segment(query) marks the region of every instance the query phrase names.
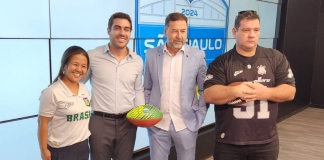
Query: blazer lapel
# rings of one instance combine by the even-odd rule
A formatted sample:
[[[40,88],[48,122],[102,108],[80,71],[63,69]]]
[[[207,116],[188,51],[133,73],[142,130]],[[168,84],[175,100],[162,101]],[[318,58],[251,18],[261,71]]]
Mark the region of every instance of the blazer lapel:
[[[182,65],[182,72],[181,83],[181,87],[182,89],[186,79],[186,77],[188,70],[189,66],[188,68],[189,64],[190,66],[189,61],[191,57],[190,54],[190,49],[187,44],[184,45],[185,51],[183,56]]]
[[[162,94],[162,83],[163,67],[163,60],[164,56],[163,51],[164,45],[161,45],[158,51],[158,54],[156,55],[157,57],[156,56],[157,60],[157,63],[158,77],[160,89],[160,93]]]

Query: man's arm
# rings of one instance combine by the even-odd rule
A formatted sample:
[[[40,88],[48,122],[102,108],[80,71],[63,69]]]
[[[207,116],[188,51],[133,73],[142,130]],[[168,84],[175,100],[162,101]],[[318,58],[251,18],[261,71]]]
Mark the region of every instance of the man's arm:
[[[142,84],[142,79],[143,65],[143,61],[141,61],[141,70],[138,74],[135,80],[134,88],[135,92],[135,107],[139,106],[140,105],[145,105],[144,92],[144,90]]]
[[[255,99],[252,97],[247,97],[251,95],[246,92],[252,90],[246,84],[250,82],[245,82],[237,86],[230,86],[218,85],[214,85],[204,90],[204,95],[206,103],[210,103],[214,104],[219,105],[225,104],[239,97],[240,98],[244,100],[246,100],[246,102],[252,101]]]
[[[153,84],[152,79],[150,73],[149,60],[148,53],[146,53],[145,67],[144,74],[144,90],[145,100],[145,104],[149,104],[150,94],[151,96],[152,86]]]
[[[293,100],[296,92],[296,88],[287,84],[282,84],[276,87],[273,87],[269,88],[259,83],[247,83],[247,86],[253,89],[253,90],[246,91],[248,95],[247,98],[255,100],[260,100],[265,99],[276,102],[282,102],[289,101]]]
[[[199,104],[198,102],[199,107],[199,111],[205,116],[207,112],[207,109],[206,104],[204,98],[204,90],[203,86],[204,84],[204,80],[206,76],[207,69],[206,64],[205,54],[202,50],[202,56],[199,63],[199,68],[197,76],[197,78],[198,92],[200,96],[199,97]]]

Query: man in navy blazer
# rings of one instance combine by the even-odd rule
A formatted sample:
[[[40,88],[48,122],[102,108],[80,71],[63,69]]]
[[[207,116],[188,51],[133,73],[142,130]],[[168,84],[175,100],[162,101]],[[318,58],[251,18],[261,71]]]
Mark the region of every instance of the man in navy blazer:
[[[187,17],[180,13],[171,13],[166,17],[165,24],[164,34],[167,38],[167,42],[163,45],[146,51],[146,56],[144,82],[145,103],[159,108],[163,114],[163,119],[154,126],[148,128],[148,132],[150,143],[150,157],[154,160],[167,160],[173,141],[177,152],[178,159],[183,160],[195,160],[195,149],[198,132],[205,118],[207,112],[207,108],[204,100],[203,89],[203,85],[206,74],[206,63],[204,50],[202,51],[185,44],[187,36]],[[198,87],[199,99],[197,95],[197,85]]]

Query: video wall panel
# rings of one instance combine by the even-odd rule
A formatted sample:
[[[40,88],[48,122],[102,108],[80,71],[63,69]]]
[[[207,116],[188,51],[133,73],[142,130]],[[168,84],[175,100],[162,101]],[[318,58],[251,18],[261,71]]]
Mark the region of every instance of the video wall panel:
[[[282,6],[274,3],[269,3],[260,1],[259,4],[259,13],[261,23],[260,38],[277,38],[278,35],[276,35],[277,23],[276,24],[277,18],[277,10],[278,6]]]
[[[50,38],[50,29],[49,8],[49,0],[27,0],[29,1],[21,0],[2,0],[0,3],[0,38]]]
[[[1,60],[0,67],[1,68],[0,73],[1,77],[0,82],[1,86],[0,99],[0,107],[2,112],[5,113],[0,116],[0,121],[2,121],[24,117],[38,114],[39,102],[39,97],[42,90],[47,87],[50,83],[49,49],[48,40],[40,39],[0,39]]]
[[[37,133],[37,118],[29,118],[31,119],[26,119],[19,121],[15,121],[13,122],[0,124],[0,134],[2,146],[0,148],[1,150],[0,159],[5,160],[41,160],[41,155],[38,144]]]
[[[113,13],[118,12],[123,12],[129,14],[132,21],[133,31],[135,28],[135,0],[120,0],[116,1],[104,0],[50,0],[51,28],[51,38],[110,38],[107,34],[108,22],[109,18]],[[131,33],[131,38],[134,38],[134,32]]]

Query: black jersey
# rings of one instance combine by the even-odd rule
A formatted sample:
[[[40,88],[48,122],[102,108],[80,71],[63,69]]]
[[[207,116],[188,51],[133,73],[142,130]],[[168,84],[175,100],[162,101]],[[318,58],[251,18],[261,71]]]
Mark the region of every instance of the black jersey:
[[[287,84],[295,87],[295,81],[289,63],[284,55],[278,51],[273,49],[257,46],[256,53],[254,56],[249,58],[239,55],[236,50],[236,45],[233,49],[217,57],[213,62],[209,64],[204,86],[205,89],[213,85],[227,85],[234,82],[238,82],[251,81],[260,83],[268,87],[275,87],[283,84]],[[246,103],[241,106],[221,105],[215,105],[215,117],[216,121],[215,138],[218,142],[240,145],[255,144],[262,144],[270,142],[278,138],[277,135],[276,122],[278,110],[278,103],[272,101],[262,100],[258,100],[252,102]]]

